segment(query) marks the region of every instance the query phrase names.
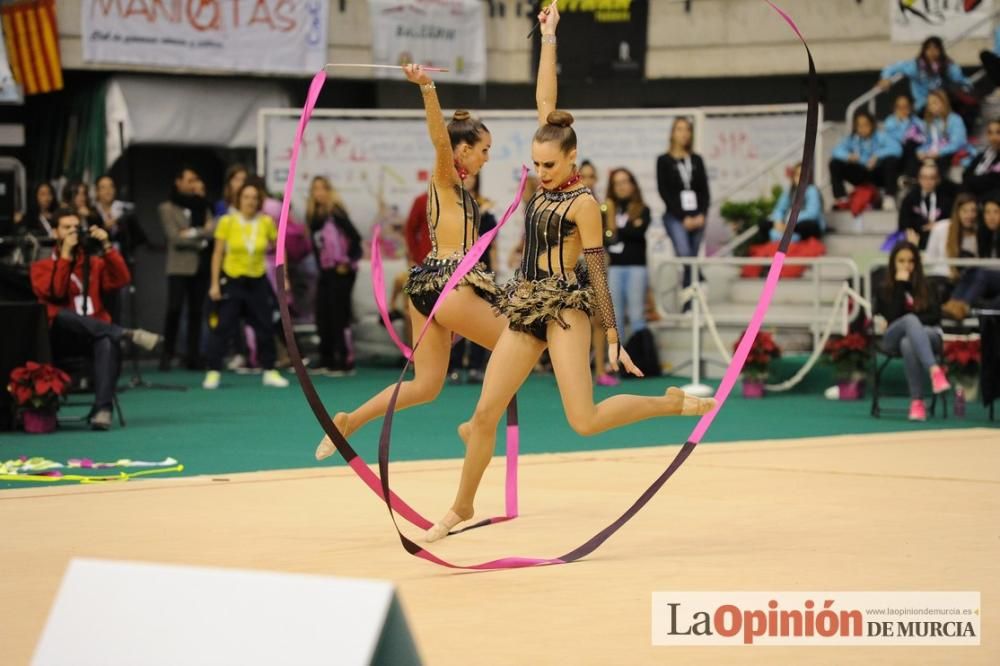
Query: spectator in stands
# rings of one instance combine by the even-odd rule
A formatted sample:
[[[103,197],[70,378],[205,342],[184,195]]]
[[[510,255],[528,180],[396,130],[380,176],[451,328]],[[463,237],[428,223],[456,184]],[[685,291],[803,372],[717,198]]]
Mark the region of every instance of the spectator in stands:
[[[833,149],[829,168],[835,202],[834,207],[840,209],[848,207],[845,182],[854,185],[871,184],[884,189],[883,207],[889,211],[894,208],[900,157],[902,153],[902,146],[883,131],[877,130],[874,117],[866,109],[860,109],[854,115],[851,133],[847,136]]]
[[[72,181],[63,189],[63,205],[77,212],[80,218],[83,231],[86,232],[89,226],[101,226],[101,219],[90,199],[89,186],[81,181]]]
[[[273,326],[274,297],[266,275],[266,254],[269,246],[277,240],[277,230],[271,217],[260,213],[265,194],[255,185],[248,182],[238,192],[239,207],[237,212],[223,216],[219,221],[214,232],[215,243],[212,258],[209,298],[218,306],[218,325],[210,331],[208,343],[208,369],[202,387],[211,390],[219,387],[225,343],[233,336],[243,314],[254,330],[262,372],[262,382],[264,386],[287,387],[289,382],[275,369],[276,353]]]
[[[53,346],[57,356],[84,346],[93,355],[95,399],[90,416],[91,427],[98,430],[110,429],[113,396],[120,363],[120,341],[126,339],[148,350],[152,350],[160,340],[155,334],[139,329],[125,329],[113,323],[102,302],[101,292],[123,288],[130,282],[131,276],[121,255],[111,244],[107,232],[98,225],[91,225],[84,234],[78,212],[65,207],[54,214],[56,246],[51,257],[37,261],[31,265],[31,282],[34,293],[45,306],[53,333]]]
[[[988,123],[987,134],[988,145],[971,163],[966,169],[963,176],[962,189],[973,194],[982,201],[987,195],[994,191],[1000,190],[1000,118],[994,118]]]
[[[236,200],[236,194],[246,181],[249,173],[246,167],[241,164],[237,163],[229,166],[225,173],[225,182],[221,199],[215,203],[213,211],[216,218],[236,211],[238,203]]]
[[[646,262],[646,242],[645,235],[651,220],[649,208],[645,205],[639,186],[633,174],[628,169],[618,168],[611,171],[605,200],[606,208],[606,227],[612,234],[607,249],[610,259],[608,283],[615,308],[617,330],[622,340],[628,340],[630,336],[646,328],[647,324],[644,315],[648,273]],[[630,335],[625,334],[626,316],[630,329]]]
[[[924,118],[924,139],[916,153],[917,163],[911,164],[906,174],[913,176],[916,172],[916,164],[931,159],[936,161],[941,178],[947,179],[951,167],[957,155],[968,146],[966,128],[958,114],[952,112],[948,97],[942,90],[930,92]]]
[[[113,178],[109,175],[103,175],[96,181],[96,201],[95,210],[114,245],[121,251],[126,232],[123,218],[127,207],[125,202],[116,199],[117,189]]]
[[[900,169],[899,176],[907,165],[911,164],[916,158],[916,153],[922,142],[925,133],[923,120],[913,113],[912,100],[908,94],[904,93],[897,96],[894,101],[894,112],[883,121],[883,132],[902,146]]]
[[[949,266],[942,260],[977,256],[977,240],[979,209],[975,196],[969,193],[960,193],[955,200],[950,219],[935,222],[930,231],[927,246],[923,256],[925,271],[929,281],[937,288],[938,302],[944,302],[962,271],[958,268]]]
[[[928,161],[920,169],[918,175],[918,186],[910,191],[903,199],[899,209],[898,222],[898,231],[904,233],[907,240],[921,248],[926,248],[930,231],[934,223],[944,218],[952,208],[953,197],[947,188],[942,187],[937,165],[932,161]]]
[[[167,305],[164,333],[164,343],[159,367],[162,371],[170,370],[175,351],[181,316],[185,302],[187,306],[185,365],[190,369],[201,368],[200,355],[203,306],[209,283],[209,273],[205,266],[203,256],[210,243],[214,229],[207,208],[207,201],[198,194],[200,177],[191,167],[183,166],[178,170],[170,199],[160,204],[158,214],[167,242]]]
[[[40,182],[35,187],[31,198],[28,203],[26,213],[23,217],[15,215],[14,221],[19,233],[31,234],[40,238],[50,238],[54,236],[54,215],[56,208],[56,199],[55,190],[49,182]]]
[[[354,373],[354,356],[350,332],[352,313],[352,294],[357,272],[357,263],[362,255],[361,237],[349,217],[342,199],[327,178],[318,175],[312,179],[306,210],[306,217],[319,270],[315,307],[315,321],[319,340],[319,372],[328,376],[342,376]]]
[[[614,386],[620,383],[618,379],[606,371],[606,336],[598,313],[591,319],[592,329],[592,353],[594,360],[594,380],[597,385],[604,386]],[[582,160],[578,171],[581,178],[581,184],[590,189],[596,199],[600,200],[596,190],[598,179],[598,173],[596,168],[590,160]],[[606,226],[604,242],[606,248],[613,231]],[[607,205],[602,201],[601,208],[607,222]]]
[[[792,236],[792,241],[796,242],[809,238],[821,239],[826,229],[821,194],[816,186],[811,182],[806,185],[803,202],[796,224],[795,231]],[[790,171],[790,182],[782,191],[769,218],[771,226],[768,233],[771,241],[780,240],[785,230],[789,212],[797,189],[800,185],[802,163],[797,163]]]
[[[657,159],[657,180],[659,193],[666,206],[664,223],[678,257],[696,257],[705,233],[706,216],[710,203],[710,193],[706,168],[701,156],[693,153],[693,124],[688,118],[678,117],[672,124],[668,152]],[[687,287],[691,281],[691,266],[685,266],[683,272],[683,286]]]
[[[934,394],[945,392],[951,388],[944,371],[937,363],[933,349],[941,350],[940,309],[933,290],[924,277],[918,248],[911,243],[903,241],[895,245],[890,255],[888,269],[878,295],[876,313],[882,316],[888,325],[884,333],[881,345],[888,352],[902,355],[911,401],[908,419],[918,421],[927,420],[923,400],[923,375],[928,372]]]
[[[934,35],[924,40],[917,58],[904,60],[885,67],[882,71],[877,87],[884,90],[890,88],[892,76],[900,74],[908,78],[911,96],[917,109],[918,114],[922,115],[927,104],[929,94],[936,90],[944,90],[947,95],[971,89],[971,84],[963,73],[960,66],[948,57],[941,39]]]
[[[971,306],[982,301],[989,307],[1000,307],[1000,270],[981,267],[973,267],[964,271],[950,298],[942,307],[943,314],[960,322],[968,316]],[[982,219],[978,229],[976,246],[978,259],[1000,259],[1000,195],[994,193],[984,204]]]

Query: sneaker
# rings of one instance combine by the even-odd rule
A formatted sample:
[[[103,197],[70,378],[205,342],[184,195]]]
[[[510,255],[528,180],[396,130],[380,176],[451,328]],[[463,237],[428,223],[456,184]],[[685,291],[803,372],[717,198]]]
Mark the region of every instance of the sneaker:
[[[894,212],[897,210],[896,202],[894,197],[890,195],[885,195],[882,200],[882,204],[881,208],[883,211]]]
[[[100,409],[90,418],[90,425],[92,430],[106,431],[110,429],[112,420],[112,413],[110,409]]]
[[[202,384],[203,389],[212,390],[217,389],[220,383],[221,377],[220,371],[210,370],[206,374]]]
[[[916,399],[911,401],[908,417],[910,421],[926,421],[926,412],[924,403],[922,399]]]
[[[931,373],[932,389],[935,394],[939,394],[947,391],[951,389],[951,386],[943,369],[939,367],[932,369]]]
[[[601,386],[610,387],[616,386],[620,384],[620,380],[613,376],[606,373],[599,376],[596,381],[597,385]]]
[[[265,370],[262,374],[262,385],[271,387],[284,388],[289,386],[289,381],[285,378],[276,370],[272,369],[273,370]]]
[[[161,341],[161,336],[143,329],[134,329],[130,331],[129,336],[132,342],[138,346],[148,351],[152,351]]]

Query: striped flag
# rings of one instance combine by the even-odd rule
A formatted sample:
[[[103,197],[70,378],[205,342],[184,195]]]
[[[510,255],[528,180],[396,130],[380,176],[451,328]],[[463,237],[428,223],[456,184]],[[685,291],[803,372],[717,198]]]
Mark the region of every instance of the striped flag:
[[[0,12],[8,56],[14,77],[23,88],[25,95],[44,93],[63,89],[63,80],[59,49],[54,0],[25,0],[4,6]]]

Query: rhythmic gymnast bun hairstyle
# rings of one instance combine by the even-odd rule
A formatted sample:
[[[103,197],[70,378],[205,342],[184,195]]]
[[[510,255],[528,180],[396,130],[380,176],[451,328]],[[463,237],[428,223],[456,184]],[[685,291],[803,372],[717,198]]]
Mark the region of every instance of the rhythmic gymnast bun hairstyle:
[[[468,110],[459,109],[454,112],[451,120],[448,124],[448,129],[451,145],[453,150],[457,148],[461,143],[466,143],[471,146],[475,146],[480,141],[482,133],[488,132],[487,127],[478,119],[474,117]]]
[[[549,113],[546,119],[546,124],[539,127],[534,137],[534,141],[541,143],[558,142],[563,153],[567,153],[577,148],[577,138],[572,126],[574,119],[570,112],[556,110]]]

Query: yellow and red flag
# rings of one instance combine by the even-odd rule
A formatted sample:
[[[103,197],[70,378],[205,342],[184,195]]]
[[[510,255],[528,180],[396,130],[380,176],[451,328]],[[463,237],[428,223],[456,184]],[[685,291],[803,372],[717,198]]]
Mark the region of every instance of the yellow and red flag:
[[[44,93],[63,89],[63,83],[54,0],[26,0],[4,6],[0,12],[8,56],[14,77],[21,85],[25,95]]]

